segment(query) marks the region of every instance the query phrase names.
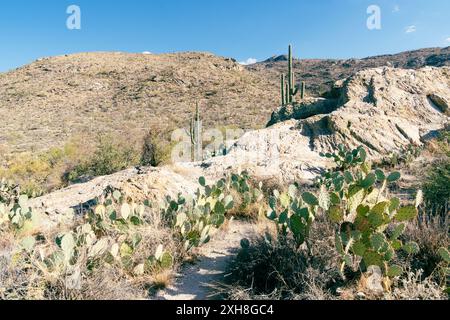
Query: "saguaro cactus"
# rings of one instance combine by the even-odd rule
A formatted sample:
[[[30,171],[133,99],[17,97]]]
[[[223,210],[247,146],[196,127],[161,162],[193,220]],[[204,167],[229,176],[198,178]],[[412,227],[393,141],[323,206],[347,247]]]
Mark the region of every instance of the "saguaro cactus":
[[[305,98],[306,92],[306,86],[305,82],[302,81],[301,86],[301,99],[303,100]]]
[[[191,160],[194,162],[203,160],[202,143],[202,121],[200,115],[200,110],[197,102],[195,114],[191,120],[190,127],[191,149]]]
[[[285,74],[281,74],[281,86],[282,106],[295,103],[295,95],[299,92],[299,87],[295,85],[295,76],[293,70],[293,62],[292,47],[293,46],[289,45],[288,54],[288,66],[287,83],[285,86]]]
[[[281,105],[283,106],[287,104],[286,95],[285,75],[283,73],[280,77],[281,83]]]

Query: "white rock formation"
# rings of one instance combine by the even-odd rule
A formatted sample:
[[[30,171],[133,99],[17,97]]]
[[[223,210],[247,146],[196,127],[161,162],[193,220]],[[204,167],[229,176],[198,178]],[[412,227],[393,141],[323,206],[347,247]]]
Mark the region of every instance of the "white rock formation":
[[[203,175],[212,180],[219,178],[228,172],[238,172],[246,169],[256,178],[263,180],[268,179],[275,179],[285,183],[294,181],[303,182],[311,181],[320,171],[330,164],[319,156],[320,152],[332,152],[338,144],[343,143],[350,147],[365,146],[372,158],[378,158],[391,152],[400,151],[402,147],[412,144],[419,145],[433,132],[442,128],[449,122],[450,80],[450,67],[436,68],[428,67],[417,71],[389,68],[379,68],[362,71],[345,81],[338,83],[336,99],[319,103],[326,109],[314,108],[313,114],[309,113],[305,120],[297,109],[290,114],[285,110],[279,110],[284,116],[293,119],[276,124],[268,128],[247,133],[232,146],[227,155],[210,159],[202,163],[186,163],[160,168],[127,170],[107,177],[101,177],[87,183],[73,186],[33,200],[33,206],[46,212],[51,216],[55,213],[63,213],[69,208],[75,208],[101,195],[104,189],[109,186],[121,190],[137,200],[150,198],[159,201],[167,194],[174,196],[178,193],[192,193],[196,190],[198,176]],[[333,111],[329,112],[329,106],[334,103]],[[273,119],[278,119],[275,112]]]

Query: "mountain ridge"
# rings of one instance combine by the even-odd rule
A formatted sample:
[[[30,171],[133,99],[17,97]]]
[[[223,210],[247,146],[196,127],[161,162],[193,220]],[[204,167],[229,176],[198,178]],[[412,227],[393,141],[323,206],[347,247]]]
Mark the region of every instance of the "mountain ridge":
[[[294,66],[297,82],[306,81],[307,89],[312,96],[320,96],[325,94],[332,89],[334,82],[340,79],[348,78],[359,71],[366,69],[386,66],[405,69],[419,69],[426,66],[442,67],[450,65],[450,47],[438,48],[426,48],[392,54],[388,54],[365,57],[360,59],[356,58],[344,59],[294,59]],[[246,66],[248,70],[265,74],[274,82],[279,80],[279,74],[285,72],[286,68],[285,64],[287,60],[287,55],[278,55],[252,65]]]

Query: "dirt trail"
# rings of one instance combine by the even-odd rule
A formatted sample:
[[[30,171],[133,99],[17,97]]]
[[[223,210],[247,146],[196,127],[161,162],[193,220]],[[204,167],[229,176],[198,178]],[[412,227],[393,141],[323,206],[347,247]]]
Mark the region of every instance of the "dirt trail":
[[[256,233],[255,224],[239,221],[232,221],[226,229],[216,234],[211,242],[200,248],[199,255],[199,261],[193,265],[185,267],[181,272],[174,285],[158,293],[156,299],[161,300],[205,300],[214,299],[209,286],[210,285],[223,281],[228,263],[234,258],[240,246],[240,241],[244,238],[251,237]]]

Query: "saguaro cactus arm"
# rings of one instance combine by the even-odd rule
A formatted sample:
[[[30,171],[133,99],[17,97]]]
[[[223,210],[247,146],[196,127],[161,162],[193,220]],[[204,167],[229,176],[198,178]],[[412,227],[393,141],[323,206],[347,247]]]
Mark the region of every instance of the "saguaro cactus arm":
[[[288,71],[287,78],[283,73],[280,80],[281,84],[281,100],[283,106],[289,104],[295,103],[295,97],[301,88],[295,85],[295,75],[293,69],[293,60],[292,47],[293,46],[289,45],[288,52]]]

